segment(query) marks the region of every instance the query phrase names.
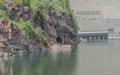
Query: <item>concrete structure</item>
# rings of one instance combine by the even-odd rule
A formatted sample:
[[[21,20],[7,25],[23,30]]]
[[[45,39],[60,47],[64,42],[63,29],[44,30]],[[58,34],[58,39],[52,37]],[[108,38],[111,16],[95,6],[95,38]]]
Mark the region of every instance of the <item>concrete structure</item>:
[[[80,30],[79,31],[80,33],[85,32],[95,32],[99,34],[101,32],[100,36],[103,32],[103,31],[107,31],[108,33],[108,38],[111,38],[109,39],[114,38],[120,38],[120,19],[107,19],[109,20],[105,19],[107,20],[99,19],[95,19],[97,20],[79,20],[79,24]]]
[[[107,20],[99,19],[97,20],[79,20],[80,33],[81,32],[88,32],[101,31],[109,31],[109,33],[116,34],[120,34],[120,19],[109,19]]]
[[[80,15],[81,14],[76,12],[84,12],[82,11],[90,12],[88,11],[93,12],[99,11],[101,12],[97,15],[102,15],[102,19],[120,19],[120,0],[70,0],[71,7],[74,11],[76,14],[76,15]]]
[[[86,36],[85,35],[88,36],[88,34],[90,38],[90,36],[94,35],[98,35],[97,36],[102,34],[103,36],[102,31],[108,31],[108,35],[107,33],[108,38],[120,38],[120,1],[118,0],[70,0],[70,3],[71,7],[73,10],[75,14],[78,19],[78,22],[80,30],[79,29],[80,34],[82,37],[81,32],[82,33],[84,32],[85,34],[83,35]],[[84,37],[82,38],[87,38],[89,37]],[[91,33],[89,34],[87,33]],[[97,34],[94,34],[95,33]]]
[[[97,32],[79,32],[79,35],[81,39],[82,41],[82,39],[88,41],[94,41],[103,40],[107,40],[108,38],[108,31],[101,31]]]

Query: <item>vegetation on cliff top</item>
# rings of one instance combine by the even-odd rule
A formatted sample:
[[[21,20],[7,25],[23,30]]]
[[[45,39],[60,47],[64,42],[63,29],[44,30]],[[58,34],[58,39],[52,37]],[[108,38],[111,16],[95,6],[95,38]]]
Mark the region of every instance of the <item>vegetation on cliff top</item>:
[[[19,5],[26,5],[31,7],[33,11],[36,11],[40,9],[38,8],[45,9],[46,9],[50,6],[57,10],[58,8],[62,8],[63,11],[70,11],[69,4],[69,0],[45,0],[47,1],[43,0],[12,0],[13,2]]]
[[[4,0],[0,0],[0,19],[5,20],[3,21],[8,21],[9,19],[9,18],[6,11],[5,10],[6,6]]]
[[[0,19],[6,21],[10,20],[9,19],[9,18],[6,11],[4,10],[0,10]]]
[[[70,10],[69,1],[70,0],[45,0],[47,1],[43,0],[10,0],[19,6],[28,6],[31,10],[33,12],[33,16],[34,16],[38,15],[36,16],[42,20],[42,21],[43,22],[45,21],[47,17],[48,14],[47,14],[49,10],[50,6],[54,11],[60,10],[65,13],[71,15],[73,17],[74,17],[72,11]],[[20,19],[20,20],[15,22],[16,26],[22,31],[23,35],[26,35],[31,37],[31,38],[35,36],[37,36],[43,41],[46,43],[47,43],[47,40],[43,33],[43,28],[41,28],[42,24],[44,24],[42,23],[41,22],[41,25],[38,25],[34,26],[35,23],[34,20],[33,18],[32,20],[30,23],[23,21],[25,20]],[[0,10],[1,8],[0,13],[0,19],[7,20],[9,20],[9,17],[6,10],[7,9],[7,5],[5,4],[4,0],[0,0]],[[74,20],[73,25],[75,25],[77,31],[78,26],[77,28],[77,22],[75,22],[75,18],[72,20]]]

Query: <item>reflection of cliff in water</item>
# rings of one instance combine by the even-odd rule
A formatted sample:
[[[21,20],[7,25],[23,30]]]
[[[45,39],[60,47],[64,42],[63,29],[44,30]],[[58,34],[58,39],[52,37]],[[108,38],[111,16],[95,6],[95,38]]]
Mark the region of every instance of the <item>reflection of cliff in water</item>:
[[[13,70],[12,66],[13,58],[7,58],[9,57],[2,58],[1,56],[0,61],[0,75],[13,75]]]
[[[9,58],[10,57],[6,58],[0,58],[0,75],[74,75],[74,71],[77,58],[76,60],[76,57],[75,50],[75,49],[71,51],[73,52],[57,53],[37,53],[23,54],[23,56],[16,56],[12,58],[13,57]]]
[[[4,73],[5,69],[4,63],[2,58],[0,58],[0,75],[2,75]]]
[[[3,60],[1,57],[0,61],[1,65],[0,63],[0,73],[1,73],[0,75],[74,75],[73,72],[74,74],[75,65],[74,65],[76,62],[76,55],[74,53],[74,49],[72,53],[71,52],[59,53],[54,54],[48,53],[43,54],[45,53],[43,53],[25,54],[22,56],[18,56],[11,59],[9,59]]]
[[[47,54],[48,55],[40,54],[42,55],[35,54],[23,57],[16,59],[15,60],[13,67],[14,75],[73,75],[72,71],[73,72],[74,71],[74,67],[73,63],[74,65],[73,61],[74,62],[72,58],[70,57],[72,57],[71,54],[67,53],[68,54],[61,54],[53,55],[49,54],[51,55]]]

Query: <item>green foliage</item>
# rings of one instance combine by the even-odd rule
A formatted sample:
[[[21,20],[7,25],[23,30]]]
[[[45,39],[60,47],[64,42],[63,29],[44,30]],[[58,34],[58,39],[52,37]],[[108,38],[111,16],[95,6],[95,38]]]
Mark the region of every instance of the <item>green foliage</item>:
[[[32,38],[35,36],[34,28],[33,27],[30,23],[26,23],[26,27],[25,30],[26,34]]]
[[[76,27],[75,28],[77,31],[78,33],[79,28],[77,18],[72,11],[71,14],[73,18],[74,24],[72,24]]]
[[[32,38],[35,36],[37,36],[45,43],[47,43],[47,40],[43,33],[43,30],[39,27],[35,27],[35,28],[29,23],[24,22],[21,18],[19,21],[19,22],[16,23],[16,26],[21,30],[23,35],[26,35]]]
[[[16,24],[17,27],[21,30],[23,35],[26,35],[25,27],[26,29],[27,27],[26,21],[25,23],[21,18]]]
[[[9,19],[9,18],[6,11],[5,10],[6,5],[5,4],[4,0],[0,0],[0,19],[5,20],[3,21],[8,21]]]
[[[69,11],[69,1],[67,0],[50,0],[46,1],[42,0],[11,0],[17,4],[22,5],[22,4],[25,5],[23,4],[29,5],[32,10],[34,13],[35,15],[38,11],[39,12],[41,13],[40,17],[43,16],[41,17],[46,18],[46,12],[47,12],[49,7],[52,7],[55,11],[59,9],[66,13],[69,13],[70,9]]]
[[[0,19],[5,20],[3,21],[8,21],[9,19],[9,18],[6,11],[4,10],[0,10]]]
[[[39,0],[30,0],[30,5],[31,9],[35,12],[39,9],[39,5],[41,4]]]
[[[16,25],[21,31],[23,35],[26,35],[31,37],[31,39],[34,35],[34,33],[32,25],[29,23],[24,22],[21,18],[16,24]]]
[[[48,7],[51,7],[55,10],[62,9],[62,5],[60,1],[52,0],[47,3]]]
[[[34,28],[34,30],[35,34],[39,36],[40,38],[41,36],[39,35],[42,35],[42,31],[43,32],[41,28],[39,27],[38,27]]]
[[[0,9],[4,9],[6,5],[5,4],[4,0],[0,0]]]
[[[44,1],[36,0],[30,0],[30,4],[29,4],[31,8],[34,13],[35,14],[39,12],[40,14],[38,16],[44,19],[46,18],[46,7],[47,9],[45,2]]]
[[[19,5],[23,5],[24,1],[25,0],[12,0],[13,2]]]
[[[47,16],[46,14],[46,10],[43,10],[39,9],[38,12],[39,12],[38,16],[42,19],[45,20]]]
[[[45,9],[46,11],[49,6],[54,8],[55,10],[59,9],[63,9],[63,11],[68,12],[69,10],[69,0],[50,0],[46,2],[47,1],[41,0],[12,0],[13,2],[19,5],[24,5],[25,4],[29,5],[34,12],[38,11],[40,9],[45,11]]]
[[[51,7],[55,10],[52,11],[60,10],[59,9],[63,11],[63,12],[73,16],[74,20],[73,18],[74,22],[73,26],[74,25],[73,27],[77,27],[75,28],[78,29],[77,22],[77,21],[73,15],[73,12],[72,14],[69,6],[69,0],[47,0],[49,1],[41,0],[11,0],[17,4],[22,5],[24,5],[25,2],[30,7],[34,14],[35,15],[37,15],[37,19],[38,18],[42,19],[43,22],[46,18],[47,14],[48,11],[49,13],[49,7]],[[32,36],[36,35],[41,39],[44,41],[46,41],[46,39],[44,35],[43,36],[43,32],[41,28],[39,27],[33,27],[32,25],[25,22],[21,20],[17,23],[18,28],[21,29],[23,34],[25,35],[29,35],[30,37],[34,37]]]
[[[47,39],[46,38],[43,34],[43,30],[39,27],[35,27],[37,28],[34,28],[34,31],[36,35],[40,38],[41,38],[41,40],[45,43],[47,43]]]
[[[69,0],[58,0],[62,3],[62,7],[63,11],[68,12],[70,11],[69,4]]]
[[[60,1],[62,4],[63,11],[64,10],[68,11],[69,9],[69,0],[60,0]]]

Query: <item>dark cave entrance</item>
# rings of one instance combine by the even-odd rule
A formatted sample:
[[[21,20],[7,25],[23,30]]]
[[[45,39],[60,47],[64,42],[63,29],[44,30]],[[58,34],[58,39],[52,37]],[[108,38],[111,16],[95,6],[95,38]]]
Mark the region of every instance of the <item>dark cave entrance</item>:
[[[63,44],[63,40],[62,37],[58,36],[56,39],[57,43],[62,44]]]

